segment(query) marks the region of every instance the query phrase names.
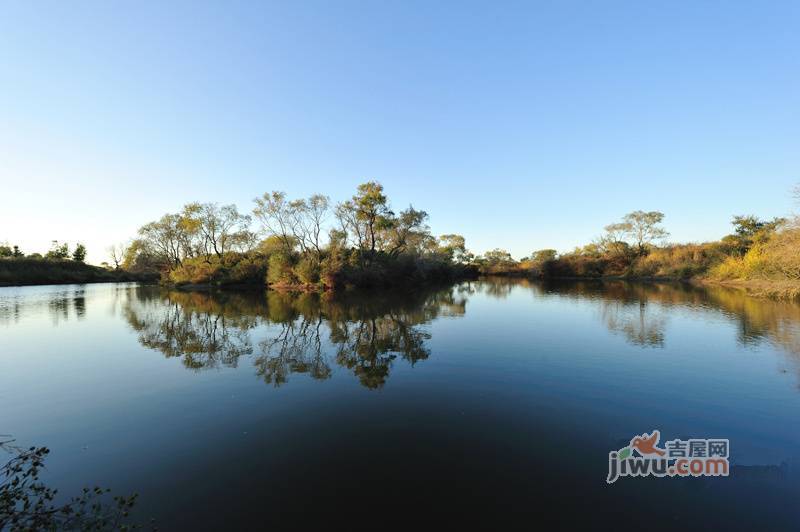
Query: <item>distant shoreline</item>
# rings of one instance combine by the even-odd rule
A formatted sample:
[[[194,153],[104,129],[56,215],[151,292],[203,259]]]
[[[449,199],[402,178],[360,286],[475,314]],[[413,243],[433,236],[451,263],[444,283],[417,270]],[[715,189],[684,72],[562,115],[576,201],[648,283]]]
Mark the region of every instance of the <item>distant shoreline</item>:
[[[660,276],[541,276],[534,273],[517,270],[518,271],[498,272],[483,275],[489,277],[501,277],[524,278],[540,281],[595,281],[599,282],[618,281],[645,283],[679,283],[697,286],[719,286],[741,290],[754,297],[800,301],[800,281],[794,280],[767,280],[763,279],[737,280],[719,280],[700,277],[693,277],[687,278]]]
[[[120,270],[113,270],[72,260],[60,260],[33,258],[12,258],[8,259],[0,259],[0,287],[50,285],[102,283],[107,282],[155,282],[159,279],[157,274],[149,273],[139,273]]]

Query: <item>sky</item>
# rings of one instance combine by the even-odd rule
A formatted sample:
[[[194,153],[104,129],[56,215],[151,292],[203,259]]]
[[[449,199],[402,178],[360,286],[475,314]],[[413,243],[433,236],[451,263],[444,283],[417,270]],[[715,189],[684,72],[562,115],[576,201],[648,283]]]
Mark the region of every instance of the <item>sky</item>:
[[[604,226],[637,209],[663,211],[671,241],[705,241],[728,234],[732,215],[750,213],[769,219],[795,210],[790,192],[800,175],[800,2],[675,1],[665,2],[564,1],[486,2],[456,1],[112,2],[0,1],[0,241],[20,245],[24,252],[46,252],[52,240],[84,243],[94,264],[106,260],[106,247],[133,238],[138,227],[191,201],[234,203],[249,212],[254,197],[278,189],[295,198],[321,192],[340,202],[353,194],[358,184],[373,179],[383,184],[395,211],[412,205],[428,212],[433,234],[461,233],[474,253],[502,247],[518,258],[545,247],[565,252],[600,235]]]

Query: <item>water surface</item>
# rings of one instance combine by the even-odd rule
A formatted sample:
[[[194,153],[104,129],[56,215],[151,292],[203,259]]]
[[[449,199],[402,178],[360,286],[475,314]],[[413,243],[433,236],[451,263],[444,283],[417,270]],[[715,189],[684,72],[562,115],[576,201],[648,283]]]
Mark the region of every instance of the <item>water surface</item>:
[[[161,529],[334,526],[346,528],[491,522],[495,525],[587,525],[607,529],[631,524],[652,529],[714,526],[735,529],[793,529],[800,519],[800,305],[753,299],[734,291],[659,284],[593,283],[533,284],[525,281],[489,279],[431,291],[361,295],[170,292],[157,287],[120,284],[0,288],[0,434],[12,434],[20,444],[51,447],[46,480],[67,493],[95,484],[141,495],[134,517],[143,522],[155,517]],[[633,436],[659,428],[664,438],[730,438],[733,469],[728,479],[623,478],[607,486],[608,453],[625,445]]]

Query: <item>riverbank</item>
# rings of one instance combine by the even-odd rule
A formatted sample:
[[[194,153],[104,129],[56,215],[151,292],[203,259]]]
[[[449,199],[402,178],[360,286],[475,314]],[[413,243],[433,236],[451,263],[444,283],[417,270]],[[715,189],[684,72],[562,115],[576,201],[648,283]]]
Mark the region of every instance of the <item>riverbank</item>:
[[[304,283],[279,282],[275,283],[266,283],[262,280],[237,281],[177,282],[172,282],[168,279],[162,279],[160,284],[167,288],[186,291],[226,290],[237,291],[268,290],[278,292],[313,293],[330,292],[347,292],[355,290],[371,291],[376,290],[414,290],[441,286],[462,281],[475,280],[479,278],[477,270],[468,268],[450,269],[447,273],[440,272],[436,275],[430,276],[413,275],[409,277],[399,277],[393,278],[371,276],[340,278],[330,282]]]
[[[205,288],[254,288],[262,290],[266,287],[278,291],[315,292],[355,288],[372,289],[401,288],[471,279],[478,277],[478,268],[465,264],[458,264],[440,257],[391,256],[380,252],[361,257],[358,253],[341,252],[336,256],[325,256],[319,261],[312,261],[300,255],[287,255],[279,251],[253,252],[246,253],[226,253],[224,257],[195,258],[187,259],[163,272],[161,276],[161,283],[169,287],[194,289]]]
[[[544,276],[536,271],[511,270],[503,272],[494,272],[483,276],[490,277],[525,278],[534,280],[551,281],[596,281],[600,282],[611,281],[623,281],[641,283],[684,283],[699,286],[720,286],[742,290],[748,295],[755,297],[783,300],[795,300],[800,301],[800,280],[740,279],[717,279],[709,277],[649,276],[621,275],[591,276],[570,275]]]
[[[765,280],[761,279],[739,280],[724,280],[700,279],[693,282],[697,284],[708,286],[722,286],[739,289],[745,291],[748,295],[765,298],[787,300],[793,300],[800,301],[800,281],[790,280]]]
[[[18,286],[87,283],[118,282],[154,282],[158,280],[158,275],[150,273],[137,273],[120,270],[112,270],[75,261],[31,258],[15,258],[11,259],[0,259],[0,287],[7,286]]]

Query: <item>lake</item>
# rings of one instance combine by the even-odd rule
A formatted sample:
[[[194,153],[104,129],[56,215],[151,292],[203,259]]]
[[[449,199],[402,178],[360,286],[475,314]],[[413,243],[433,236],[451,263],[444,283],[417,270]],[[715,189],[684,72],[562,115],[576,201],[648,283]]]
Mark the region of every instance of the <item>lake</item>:
[[[598,529],[632,525],[665,528],[797,529],[800,518],[800,305],[750,298],[734,290],[679,285],[578,282],[547,284],[507,279],[488,279],[432,290],[362,294],[303,294],[169,291],[155,286],[112,284],[0,288],[0,434],[12,435],[19,444],[50,447],[45,480],[67,495],[86,485],[111,487],[115,493],[140,493],[133,521],[155,519],[161,530],[300,527],[371,528],[402,525],[423,528],[490,523],[486,528],[589,525]],[[633,437],[660,430],[661,440],[708,438],[728,439],[731,469],[728,477],[621,478],[608,484],[609,452],[624,448]]]

